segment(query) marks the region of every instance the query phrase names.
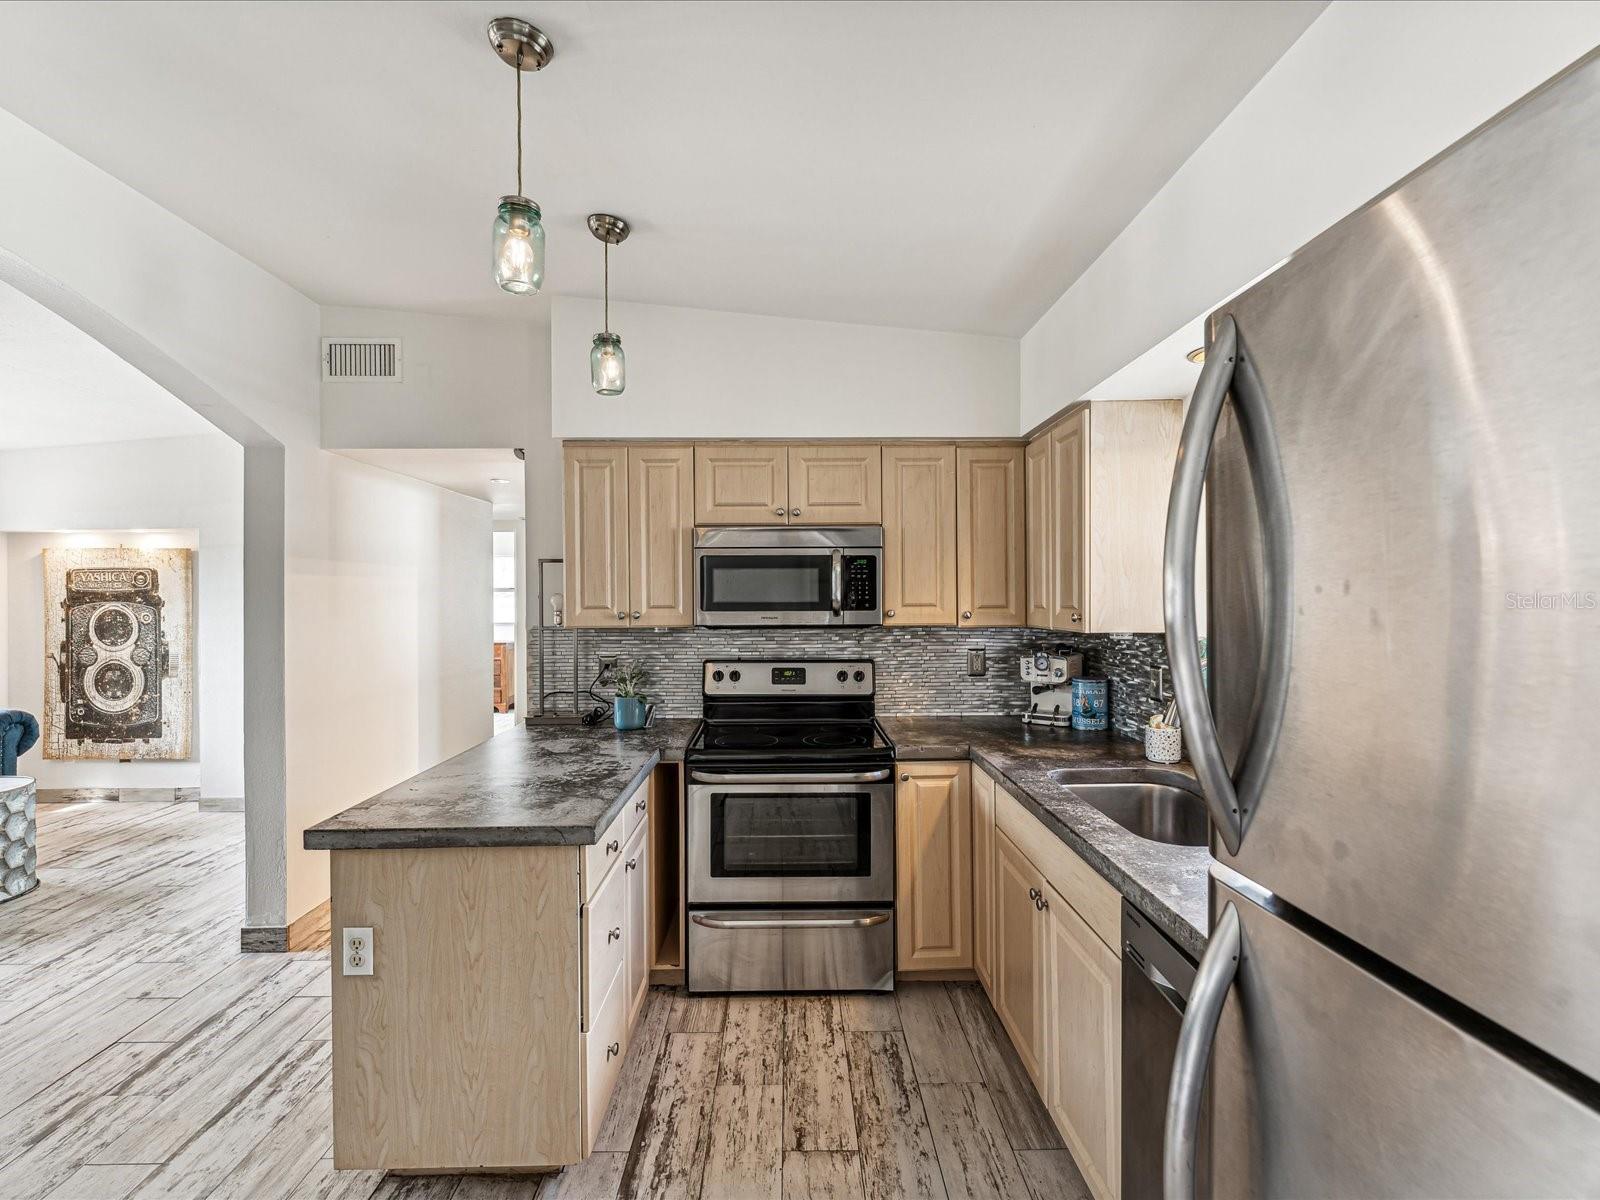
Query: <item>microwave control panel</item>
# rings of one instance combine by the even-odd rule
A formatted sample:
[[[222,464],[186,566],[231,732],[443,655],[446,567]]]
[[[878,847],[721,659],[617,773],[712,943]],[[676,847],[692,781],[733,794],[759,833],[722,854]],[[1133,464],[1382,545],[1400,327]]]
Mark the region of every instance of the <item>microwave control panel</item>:
[[[879,603],[877,592],[877,557],[869,555],[845,555],[843,559],[843,608],[848,611],[870,611],[876,609]]]

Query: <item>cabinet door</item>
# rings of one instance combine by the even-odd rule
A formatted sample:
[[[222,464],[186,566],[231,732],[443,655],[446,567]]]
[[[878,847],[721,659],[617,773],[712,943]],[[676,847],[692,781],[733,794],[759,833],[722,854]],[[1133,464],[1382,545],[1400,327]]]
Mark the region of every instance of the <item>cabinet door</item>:
[[[615,628],[627,624],[628,548],[627,448],[620,446],[569,446],[564,452],[566,624],[575,628]]]
[[[1121,962],[1053,887],[1046,885],[1047,962],[1045,1017],[1048,1060],[1045,1102],[1097,1200],[1116,1200],[1120,1190],[1121,1030]]]
[[[971,627],[1022,626],[1025,622],[1026,572],[1024,526],[1024,452],[1022,446],[962,446],[957,450],[957,590],[959,625]]]
[[[1088,435],[1089,455],[1088,510],[1093,518],[1088,531],[1088,629],[1093,632],[1160,632],[1164,630],[1162,563],[1167,506],[1183,418],[1181,401],[1096,401]]]
[[[1034,900],[1046,885],[1035,867],[1004,833],[997,829],[995,840],[993,1001],[1018,1053],[1041,1093],[1045,1093],[1043,1003],[1045,924]]]
[[[631,446],[628,451],[629,573],[629,623],[649,627],[688,627],[693,621],[692,559],[693,517],[693,452],[690,446]]]
[[[788,451],[788,472],[789,518],[791,522],[826,525],[877,524],[882,520],[882,470],[880,445],[873,444],[805,444],[791,446]]]
[[[974,969],[980,981],[992,997],[994,991],[992,966],[994,932],[993,909],[994,877],[995,781],[982,769],[974,765],[971,769],[973,820],[973,835],[972,844]]]
[[[901,763],[896,798],[896,874],[897,964],[900,971],[969,969],[972,965],[971,818],[968,763]]]
[[[1087,491],[1089,406],[1085,405],[1050,432],[1050,447],[1053,523],[1050,556],[1052,568],[1051,628],[1082,631],[1088,629],[1086,574]]]
[[[1051,551],[1054,540],[1054,509],[1051,486],[1050,434],[1046,432],[1029,442],[1025,452],[1026,624],[1034,628],[1050,627],[1053,610],[1052,596],[1053,570]]]
[[[649,903],[649,821],[647,817],[636,830],[624,852],[623,865],[626,893],[626,959],[625,964],[627,1025],[631,1028],[647,995],[652,954]]]
[[[788,519],[787,446],[778,444],[744,443],[708,443],[695,446],[695,520],[697,524],[785,524]]]
[[[884,620],[887,625],[954,625],[956,621],[956,457],[954,445],[884,445],[883,452],[884,566]]]

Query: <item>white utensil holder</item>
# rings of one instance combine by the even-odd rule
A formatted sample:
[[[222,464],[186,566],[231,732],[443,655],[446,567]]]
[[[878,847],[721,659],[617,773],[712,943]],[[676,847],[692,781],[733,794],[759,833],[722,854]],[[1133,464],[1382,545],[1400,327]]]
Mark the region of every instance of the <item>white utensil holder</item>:
[[[1159,763],[1176,763],[1182,759],[1182,742],[1181,727],[1153,727],[1147,725],[1145,729],[1145,752],[1147,760]]]

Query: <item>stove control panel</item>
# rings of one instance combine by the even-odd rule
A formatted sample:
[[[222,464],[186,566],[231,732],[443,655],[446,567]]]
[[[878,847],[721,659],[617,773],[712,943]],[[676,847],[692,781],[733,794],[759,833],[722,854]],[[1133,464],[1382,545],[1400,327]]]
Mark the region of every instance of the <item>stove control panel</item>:
[[[703,694],[709,697],[747,697],[751,698],[793,696],[821,698],[834,697],[871,697],[874,693],[874,671],[872,660],[709,660],[703,664]]]

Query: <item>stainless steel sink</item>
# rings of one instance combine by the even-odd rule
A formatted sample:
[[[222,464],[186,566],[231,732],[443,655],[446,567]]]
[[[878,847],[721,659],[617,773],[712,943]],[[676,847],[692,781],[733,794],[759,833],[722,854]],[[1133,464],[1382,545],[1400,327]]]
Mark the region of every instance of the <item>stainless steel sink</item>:
[[[1071,770],[1050,771],[1053,780],[1134,834],[1153,841],[1182,846],[1202,846],[1208,843],[1209,821],[1204,801],[1200,795],[1170,785],[1146,783],[1074,783]]]

